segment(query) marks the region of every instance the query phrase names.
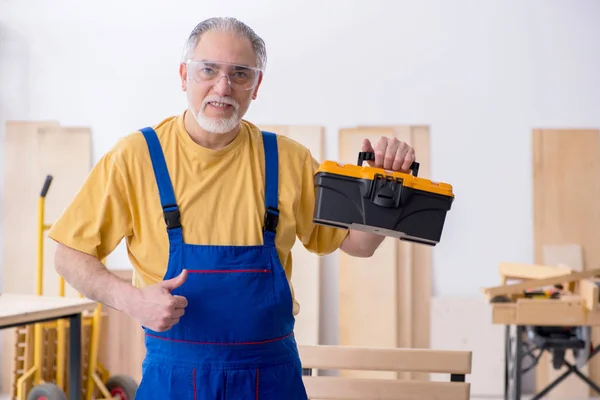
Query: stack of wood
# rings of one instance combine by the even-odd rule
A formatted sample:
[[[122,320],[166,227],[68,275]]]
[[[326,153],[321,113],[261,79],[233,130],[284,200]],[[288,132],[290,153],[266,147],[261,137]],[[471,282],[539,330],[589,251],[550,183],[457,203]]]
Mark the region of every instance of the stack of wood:
[[[493,323],[511,325],[574,326],[581,326],[600,325],[600,310],[598,306],[600,299],[600,269],[595,269],[584,271],[575,271],[568,267],[559,265],[555,266],[511,263],[501,263],[499,268],[502,281],[502,285],[484,289],[484,293],[493,306]],[[517,283],[507,283],[512,280]]]

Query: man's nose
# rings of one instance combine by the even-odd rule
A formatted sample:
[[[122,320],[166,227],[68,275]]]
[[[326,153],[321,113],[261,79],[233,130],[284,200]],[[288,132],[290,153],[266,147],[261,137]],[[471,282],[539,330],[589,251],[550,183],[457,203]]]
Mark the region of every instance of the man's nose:
[[[222,96],[229,95],[231,92],[231,87],[229,83],[229,79],[227,75],[224,74],[219,77],[215,83],[214,87],[214,91],[218,94]]]

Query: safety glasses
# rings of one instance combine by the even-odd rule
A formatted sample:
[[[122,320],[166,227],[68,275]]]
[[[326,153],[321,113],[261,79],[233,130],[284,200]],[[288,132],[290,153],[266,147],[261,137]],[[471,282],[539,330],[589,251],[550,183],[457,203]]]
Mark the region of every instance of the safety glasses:
[[[235,64],[211,61],[206,61],[186,60],[188,78],[201,85],[213,86],[217,84],[222,77],[226,77],[229,84],[233,89],[242,90],[251,90],[257,86],[260,74],[262,71],[258,68]]]

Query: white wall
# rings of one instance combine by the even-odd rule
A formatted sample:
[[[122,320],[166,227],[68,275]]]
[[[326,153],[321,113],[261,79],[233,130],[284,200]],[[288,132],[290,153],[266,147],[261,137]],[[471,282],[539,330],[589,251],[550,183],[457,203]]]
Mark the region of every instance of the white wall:
[[[216,15],[234,15],[250,24],[268,42],[269,68],[260,94],[246,118],[259,123],[323,124],[328,128],[327,157],[337,157],[336,132],[338,127],[359,124],[429,124],[432,128],[432,179],[453,183],[457,199],[448,217],[443,239],[434,254],[435,295],[479,295],[482,286],[497,284],[497,263],[502,260],[532,261],[532,219],[530,134],[532,127],[600,127],[600,2],[592,0],[565,1],[551,0],[325,1],[284,2],[280,1],[106,1],[94,4],[70,0],[36,1],[0,0],[0,133],[7,119],[57,119],[63,124],[92,126],[95,160],[122,136],[184,109],[186,100],[179,88],[178,61],[184,40],[197,21]],[[325,305],[325,341],[334,341],[337,334],[335,324],[336,295],[332,295]],[[327,268],[327,290],[336,290],[336,268],[330,257]],[[127,260],[122,249],[108,261],[111,266],[125,267]]]

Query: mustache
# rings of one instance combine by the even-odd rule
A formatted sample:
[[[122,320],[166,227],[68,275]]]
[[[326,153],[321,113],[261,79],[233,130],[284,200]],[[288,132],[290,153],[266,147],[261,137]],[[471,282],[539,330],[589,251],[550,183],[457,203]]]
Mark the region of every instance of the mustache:
[[[222,103],[227,104],[232,106],[237,110],[239,107],[239,105],[234,99],[226,97],[216,96],[209,96],[203,100],[202,106],[203,110],[210,102]]]

